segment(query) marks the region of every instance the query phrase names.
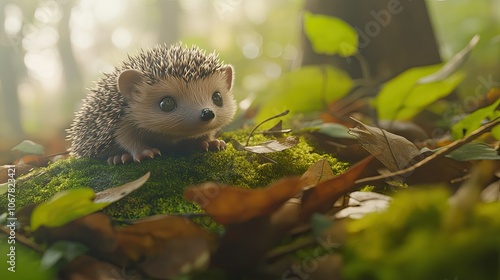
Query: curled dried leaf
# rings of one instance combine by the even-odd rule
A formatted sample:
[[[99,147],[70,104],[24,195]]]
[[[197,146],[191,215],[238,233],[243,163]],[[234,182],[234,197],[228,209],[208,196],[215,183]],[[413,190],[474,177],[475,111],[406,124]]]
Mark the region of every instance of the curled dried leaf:
[[[281,206],[284,202],[298,194],[301,189],[300,181],[298,177],[288,177],[280,180],[263,189],[244,189],[232,186],[221,185],[214,183],[204,183],[187,189],[184,194],[187,199],[200,205],[205,212],[218,222],[224,224],[243,222],[252,218],[270,214]]]

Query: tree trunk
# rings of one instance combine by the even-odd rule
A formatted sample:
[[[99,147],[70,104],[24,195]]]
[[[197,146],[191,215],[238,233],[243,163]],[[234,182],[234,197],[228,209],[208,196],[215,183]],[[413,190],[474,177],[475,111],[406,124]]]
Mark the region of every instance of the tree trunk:
[[[73,51],[70,37],[71,33],[69,27],[69,21],[71,14],[71,10],[74,5],[74,1],[68,1],[61,4],[62,12],[62,17],[58,25],[59,36],[58,49],[60,55],[63,72],[64,86],[63,93],[64,91],[62,107],[64,109],[63,116],[72,116],[73,114],[74,105],[80,100],[83,90],[83,82],[82,75]]]
[[[181,10],[180,6],[179,1],[157,1],[158,8],[161,12],[158,31],[159,33],[159,44],[165,43],[168,45],[175,43],[179,38],[179,26]]]
[[[21,121],[20,106],[18,94],[19,70],[17,66],[22,62],[17,61],[17,48],[21,47],[20,45],[16,45],[5,33],[4,29],[5,15],[4,10],[6,2],[2,0],[0,8],[0,90],[0,115],[1,119],[0,123],[3,128],[2,133],[8,133],[8,139],[14,139],[24,137],[24,131],[22,127]]]

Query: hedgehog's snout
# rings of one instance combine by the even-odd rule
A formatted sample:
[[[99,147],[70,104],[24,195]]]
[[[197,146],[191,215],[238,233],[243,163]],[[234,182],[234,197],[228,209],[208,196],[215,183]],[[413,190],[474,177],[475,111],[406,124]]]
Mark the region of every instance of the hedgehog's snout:
[[[212,110],[208,108],[203,108],[201,112],[201,119],[204,121],[209,121],[215,118],[215,114]]]

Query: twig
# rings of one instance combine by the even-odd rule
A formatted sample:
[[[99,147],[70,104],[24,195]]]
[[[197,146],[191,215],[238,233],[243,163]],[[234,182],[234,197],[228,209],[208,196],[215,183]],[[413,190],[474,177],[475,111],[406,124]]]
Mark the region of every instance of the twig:
[[[271,117],[263,121],[254,128],[250,133],[247,139],[245,146],[248,146],[250,139],[253,135],[253,134],[256,130],[259,127],[266,122],[279,117],[287,115],[289,112],[289,110],[287,110],[277,115]]]
[[[16,233],[15,240],[20,243],[32,249],[38,253],[43,254],[45,251],[42,247],[33,242],[24,236],[18,233]],[[8,236],[10,235],[10,229],[4,226],[0,226],[0,231],[4,233]]]
[[[442,148],[430,156],[405,169],[400,170],[395,172],[361,179],[355,181],[355,184],[365,184],[397,176],[404,176],[409,174],[413,172],[417,169],[428,163],[453,151],[470,142],[478,137],[483,134],[487,132],[500,123],[500,118],[498,118],[482,126],[467,136],[462,139],[457,140],[451,144]]]

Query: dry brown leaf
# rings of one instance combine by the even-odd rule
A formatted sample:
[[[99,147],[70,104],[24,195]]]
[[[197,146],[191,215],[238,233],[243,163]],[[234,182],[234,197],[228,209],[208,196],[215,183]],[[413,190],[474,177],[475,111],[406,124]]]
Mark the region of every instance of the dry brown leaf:
[[[109,252],[115,249],[117,242],[114,230],[111,224],[110,218],[106,215],[102,213],[93,213],[68,223],[60,227],[49,228],[42,226],[34,232],[35,240],[40,241],[44,241],[50,244],[60,240],[65,240],[79,242],[88,246],[93,252]]]
[[[73,280],[98,280],[121,279],[126,279],[123,269],[109,263],[104,262],[87,255],[81,255],[73,260],[60,271],[60,279]]]
[[[14,165],[16,166],[10,165],[6,165],[0,166],[0,183],[8,182],[9,179],[16,178],[22,175],[29,173],[34,167],[34,166],[23,164],[19,164],[21,165]]]
[[[384,164],[389,170],[393,172],[407,167],[411,160],[420,154],[419,149],[412,143],[405,138],[391,133],[379,128],[366,125],[352,117],[352,119],[359,123],[360,128],[356,127],[349,130],[349,133],[357,137],[363,148],[364,148]]]
[[[365,192],[357,191],[349,194],[349,200],[346,208],[344,208],[335,214],[335,218],[338,219],[346,218],[357,219],[361,218],[367,214],[375,212],[384,210],[388,207],[391,200],[389,196],[373,192]]]
[[[301,184],[304,186],[314,186],[320,183],[335,177],[333,173],[331,168],[325,159],[322,159],[310,166],[306,172],[301,176]]]
[[[289,136],[289,137],[273,140],[267,141],[258,145],[250,146],[246,146],[245,145],[244,150],[259,154],[269,153],[282,151],[293,147],[297,145],[299,141],[299,138],[294,136]]]
[[[246,189],[230,186],[225,186],[214,183],[205,183],[185,189],[185,198],[200,205],[202,209],[216,221],[222,224],[229,224],[243,222],[253,218],[265,215],[269,215],[281,206],[284,202],[298,194],[302,188],[298,177],[288,177],[280,180],[263,189]]]
[[[299,218],[301,210],[301,197],[292,198],[287,201],[277,210],[271,215],[270,224],[277,232],[283,232],[295,226],[300,222]],[[329,165],[326,160],[322,159],[309,167],[307,171],[300,177],[300,184],[301,188],[315,186],[320,183],[335,177]]]
[[[429,173],[438,173],[442,171],[435,166],[439,166],[443,160],[442,157],[454,151],[477,138],[487,132],[500,123],[500,118],[498,118],[485,124],[462,139],[459,139],[448,145],[440,149],[431,155],[422,159],[410,166],[402,170],[380,175],[360,179],[355,182],[358,184],[372,184],[396,178],[398,179],[412,177],[412,176],[426,178]],[[458,171],[463,167],[454,168]],[[427,172],[422,172],[426,170],[430,170]],[[466,169],[461,171],[466,172]],[[414,160],[410,161],[414,163]]]
[[[262,134],[267,135],[273,135],[277,137],[278,137],[284,134],[284,133],[288,133],[292,131],[291,129],[283,129],[283,123],[281,119],[278,123],[271,128],[262,132]]]
[[[122,227],[117,229],[117,247],[113,254],[114,261],[123,265],[133,263],[150,277],[162,279],[169,279],[195,268],[200,268],[208,265],[210,253],[212,249],[214,240],[212,236],[206,231],[187,219],[174,216],[161,215],[150,217],[137,221],[133,225]]]
[[[355,180],[359,177],[359,175],[373,158],[374,157],[368,157],[351,167],[343,173],[331,179],[324,181],[317,185],[309,188],[303,191],[301,215],[302,219],[307,219],[315,212],[325,212],[331,209],[336,200],[337,200],[353,188]]]
[[[129,182],[121,186],[109,189],[99,192],[95,194],[94,202],[96,203],[107,202],[112,203],[117,201],[126,196],[140,187],[148,180],[150,176],[150,171],[143,176],[135,181]]]
[[[282,236],[282,232],[277,231],[269,224],[269,216],[260,216],[241,223],[236,223],[227,225],[224,234],[221,238],[219,245],[214,255],[212,264],[213,266],[230,270],[242,270],[254,268],[261,260],[267,251],[275,245]]]

